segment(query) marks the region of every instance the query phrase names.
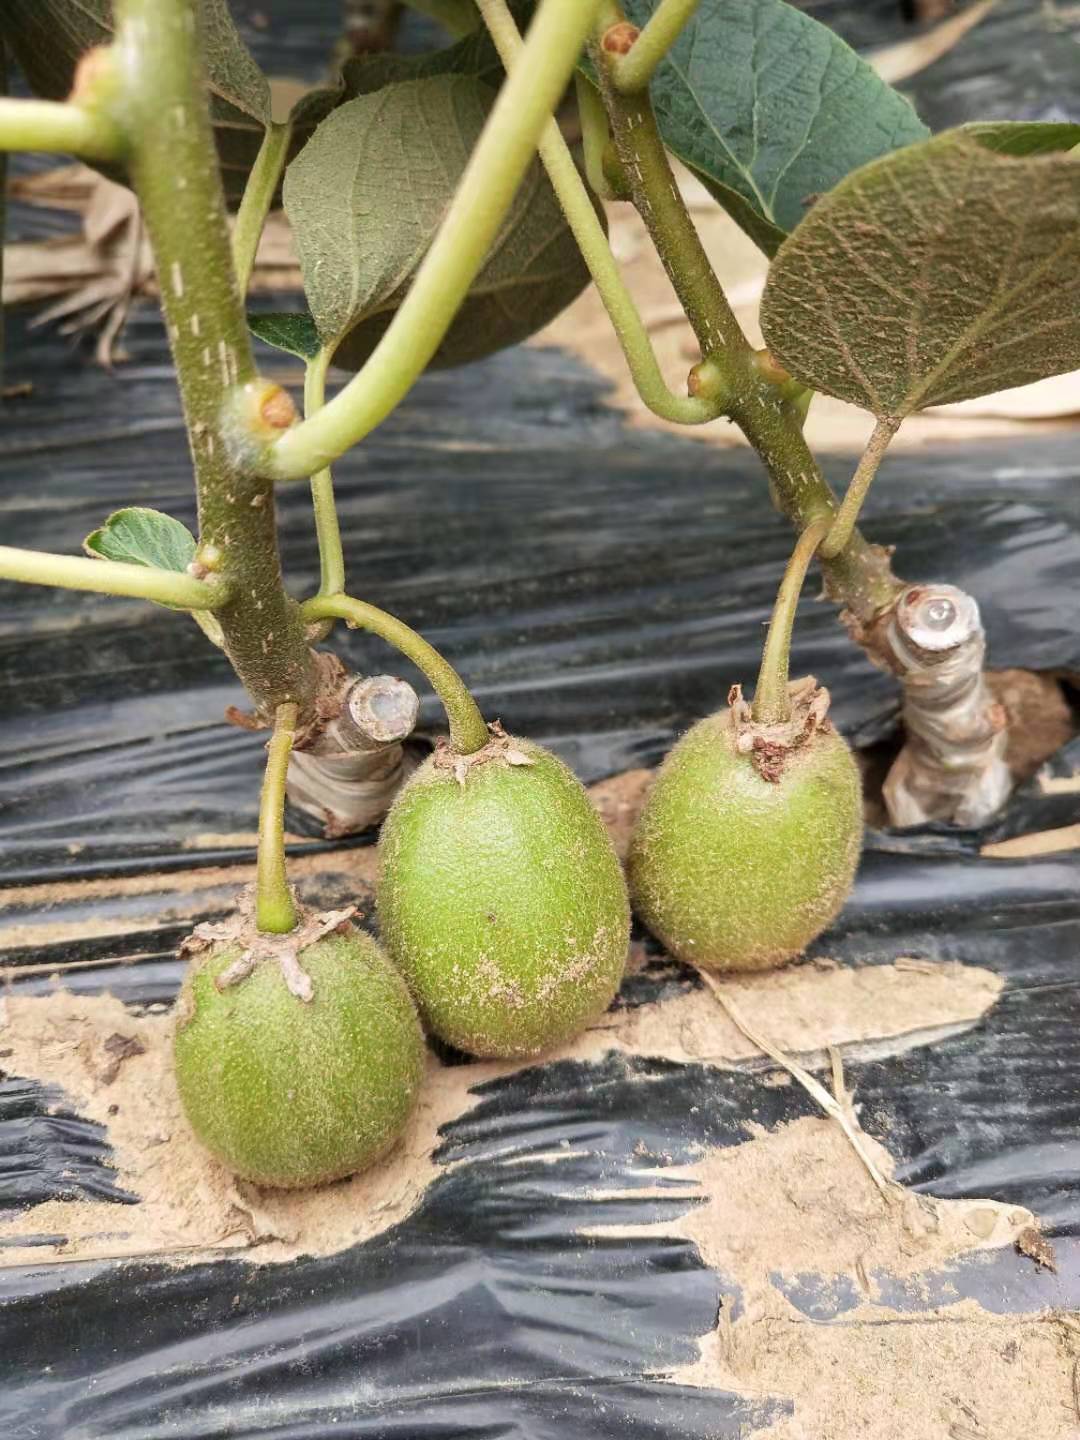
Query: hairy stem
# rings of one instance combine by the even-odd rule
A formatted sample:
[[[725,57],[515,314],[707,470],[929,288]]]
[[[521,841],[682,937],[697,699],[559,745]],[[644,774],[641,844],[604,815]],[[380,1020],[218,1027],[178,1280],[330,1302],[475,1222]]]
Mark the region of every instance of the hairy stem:
[[[227,582],[200,580],[186,574],[153,569],[139,565],[86,557],[53,554],[0,546],[0,579],[149,600],[191,611],[216,610],[228,601]]]
[[[612,67],[614,84],[621,93],[632,94],[646,89],[656,69],[698,7],[699,0],[660,0],[659,4],[627,53],[615,58]]]
[[[73,154],[91,160],[116,160],[124,154],[124,134],[110,117],[99,111],[75,103],[27,99],[14,99],[0,96],[0,150],[9,151],[17,150]]]
[[[604,169],[604,155],[611,143],[607,113],[595,87],[579,72],[575,73],[575,92],[581,129],[585,171],[589,186],[601,200],[618,199]],[[486,13],[485,20],[490,30],[492,21]],[[515,35],[519,35],[511,14]]]
[[[792,718],[788,686],[791,638],[797,606],[811,559],[829,528],[829,521],[822,520],[813,523],[800,534],[787,565],[778,591],[763,652],[752,707],[752,717],[755,722],[765,725],[784,723]]]
[[[257,158],[248,178],[233,228],[232,253],[237,288],[241,297],[246,295],[262,231],[285,164],[292,133],[292,123],[288,121],[280,123],[272,122],[267,125]]]
[[[611,71],[616,57],[603,49],[602,39],[593,49],[614,141],[635,204],[645,223],[700,344],[704,359],[693,373],[695,396],[717,401],[742,430],[766,466],[775,505],[800,529],[836,514],[837,503],[805,441],[801,407],[763,375],[705,253],[674,178],[647,94],[624,96],[616,89]],[[842,550],[826,563],[825,574],[830,595],[864,622],[891,605],[902,587],[892,574],[886,551],[868,544],[855,529]],[[616,0],[603,0],[598,28],[602,36],[626,20]]]
[[[886,451],[901,423],[901,419],[879,418],[850,483],[833,524],[821,548],[821,554],[824,559],[830,559],[842,553],[851,541],[862,505]]]
[[[753,353],[726,299],[678,189],[647,94],[623,95],[614,87],[613,71],[614,55],[604,51],[602,38],[592,49],[617,153],[631,190],[633,202],[642,217],[706,359],[722,354],[729,381],[740,379],[740,372],[749,372]],[[605,34],[626,20],[619,6],[604,0],[599,27]]]
[[[421,636],[399,619],[364,602],[342,594],[332,596],[317,596],[302,605],[302,614],[307,621],[337,618],[345,620],[351,628],[359,628],[379,636],[417,666],[428,680],[446,712],[453,749],[463,755],[474,753],[488,743],[489,735],[482,714],[464,683],[450,664]]]
[[[521,63],[503,85],[442,224],[400,308],[364,367],[323,410],[284,434],[268,450],[268,465],[277,479],[305,478],[337,457],[376,427],[400,402],[432,358],[484,260],[531,161],[539,137],[567,83],[594,16],[598,0],[541,0],[526,42]]]
[[[345,567],[331,471],[327,465],[312,475],[310,482],[320,561],[320,595],[333,595],[342,592],[345,582]],[[307,418],[318,412],[324,405],[326,375],[331,356],[330,351],[324,347],[317,356],[308,362],[305,375],[304,412]]]
[[[684,424],[702,424],[718,417],[724,409],[723,395],[710,395],[708,400],[674,394],[663,380],[646,328],[620,272],[595,209],[556,121],[550,119],[540,137],[539,153],[560,204],[611,321],[637,391],[648,408],[662,418]],[[506,0],[477,0],[481,14],[509,74],[513,74],[524,46]]]
[[[286,873],[284,838],[284,814],[286,777],[299,710],[295,703],[285,703],[278,706],[275,712],[272,736],[267,746],[268,755],[260,801],[255,910],[256,926],[260,931],[281,934],[291,932],[297,924],[297,915]]]
[[[303,717],[313,704],[317,673],[295,604],[282,585],[271,482],[256,472],[243,444],[237,412],[258,406],[258,389],[249,336],[233,270],[223,198],[207,110],[194,0],[116,0],[117,36],[114,48],[119,84],[118,116],[129,138],[128,167],[148,227],[191,446],[199,504],[201,558],[233,585],[228,603],[218,611],[227,654],[261,714],[269,718],[281,703],[298,702]]]

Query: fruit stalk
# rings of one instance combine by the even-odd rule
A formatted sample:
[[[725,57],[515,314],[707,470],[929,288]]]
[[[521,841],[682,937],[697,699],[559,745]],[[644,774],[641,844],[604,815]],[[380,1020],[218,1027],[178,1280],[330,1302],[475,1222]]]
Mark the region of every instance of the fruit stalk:
[[[752,706],[752,717],[755,723],[768,726],[787,723],[792,715],[789,687],[790,648],[794,621],[800,595],[811,560],[830,528],[830,521],[815,521],[800,534],[787,565],[778,591],[765,644]]]
[[[258,930],[274,934],[287,934],[297,925],[297,915],[286,873],[284,841],[284,813],[286,776],[298,715],[298,706],[293,702],[278,706],[274,720],[273,733],[267,747],[268,755],[260,801],[256,885],[255,919]]]
[[[341,618],[352,627],[366,630],[385,640],[420,669],[443,705],[449,725],[452,749],[461,757],[480,751],[490,739],[486,723],[472,696],[452,666],[421,636],[399,619],[373,606],[343,594],[331,596],[318,596],[304,603],[301,614],[306,621]]]
[[[217,613],[229,659],[265,719],[282,703],[297,702],[303,720],[313,708],[317,673],[296,606],[282,586],[271,481],[257,471],[238,434],[237,410],[249,405],[261,411],[272,394],[268,386],[260,393],[244,314],[233,271],[223,196],[206,103],[196,9],[190,0],[116,0],[117,36],[111,53],[120,92],[114,106],[129,141],[128,171],[141,205],[154,253],[171,348],[178,376],[194,466],[201,532],[200,561],[232,583],[231,599]],[[279,414],[260,418],[269,434]]]
[[[522,61],[504,83],[442,224],[401,306],[364,367],[329,404],[315,415],[283,434],[266,450],[268,467],[277,480],[305,478],[363,439],[399,404],[432,358],[489,251],[534,154],[539,136],[565,89],[594,17],[598,0],[541,0],[526,40]]]

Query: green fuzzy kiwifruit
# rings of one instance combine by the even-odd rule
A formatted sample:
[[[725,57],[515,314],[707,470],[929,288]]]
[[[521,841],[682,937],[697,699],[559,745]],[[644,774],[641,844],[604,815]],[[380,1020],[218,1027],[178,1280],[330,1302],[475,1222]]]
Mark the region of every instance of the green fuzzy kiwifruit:
[[[701,720],[675,746],[659,770],[636,827],[631,844],[628,875],[635,912],[676,958],[712,971],[767,969],[794,958],[837,916],[850,892],[860,853],[862,833],[861,787],[858,771],[847,743],[826,723],[786,755],[773,772],[736,746],[736,727],[730,709]]]
[[[305,1187],[351,1175],[375,1162],[401,1134],[416,1099],[424,1067],[424,1042],[416,1012],[404,982],[371,936],[352,930],[322,938],[303,951],[299,961],[312,982],[313,998],[305,1002],[289,991],[278,962],[262,959],[249,976],[219,991],[214,981],[242,955],[239,944],[220,945],[192,964],[179,1000],[174,1046],[177,1082],[185,1113],[198,1139],[235,1174],[261,1185],[285,1188]]]
[[[604,828],[580,782],[557,757],[532,742],[503,737],[464,761],[436,754],[417,771],[396,799],[380,835],[379,924],[387,949],[404,974],[427,1024],[443,1040],[472,1055],[493,1058],[531,1057],[572,1037],[606,1009],[622,980],[628,948],[629,908],[621,867]]]

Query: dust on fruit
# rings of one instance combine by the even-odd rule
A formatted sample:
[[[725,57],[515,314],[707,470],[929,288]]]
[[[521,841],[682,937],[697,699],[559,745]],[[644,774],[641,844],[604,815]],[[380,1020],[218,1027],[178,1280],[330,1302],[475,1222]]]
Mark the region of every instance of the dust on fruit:
[[[389,953],[405,975],[426,1022],[441,1039],[470,1054],[490,1059],[534,1056],[574,1036],[607,1008],[621,981],[628,951],[629,909],[621,868],[605,829],[579,781],[559,759],[533,742],[508,737],[494,726],[492,741],[473,757],[438,752],[417,771],[396,799],[379,838],[378,922]]]
[[[862,822],[859,774],[849,747],[825,719],[827,692],[792,686],[793,716],[785,734],[756,732],[736,691],[735,705],[699,722],[679,741],[660,768],[631,841],[628,870],[633,906],[644,922],[677,958],[714,971],[752,970],[779,965],[797,956],[838,914],[850,890],[860,854]]]
[[[403,1130],[417,1097],[425,1062],[422,1031],[404,982],[371,937],[347,925],[304,948],[297,959],[310,984],[311,999],[300,999],[287,971],[272,958],[262,958],[246,973],[242,943],[219,940],[194,961],[180,996],[174,1044],[177,1082],[187,1119],[199,1140],[238,1176],[261,1185],[286,1188],[310,1186],[354,1174],[383,1156]],[[226,978],[245,971],[235,984]]]

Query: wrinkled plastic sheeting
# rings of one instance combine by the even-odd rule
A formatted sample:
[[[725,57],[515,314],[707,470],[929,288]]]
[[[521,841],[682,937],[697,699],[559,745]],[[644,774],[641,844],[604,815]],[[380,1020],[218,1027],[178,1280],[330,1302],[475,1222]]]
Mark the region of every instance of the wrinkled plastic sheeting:
[[[753,683],[764,625],[790,545],[790,530],[772,510],[758,462],[749,453],[631,429],[604,404],[603,385],[583,367],[555,352],[526,348],[453,374],[428,376],[399,411],[335,469],[348,574],[354,589],[418,627],[460,669],[487,714],[559,751],[587,779],[658,759],[677,732],[723,701],[732,682]],[[0,868],[7,883],[251,857],[264,739],[224,723],[225,707],[245,700],[225,661],[192,623],[163,608],[79,593],[8,585],[0,589]],[[1080,670],[1080,505],[1071,443],[1057,440],[989,443],[891,455],[868,505],[867,533],[897,546],[897,569],[911,580],[946,578],[978,597],[994,666]],[[87,368],[46,339],[12,340],[17,374],[35,384],[33,396],[6,406],[0,465],[0,512],[5,543],[73,552],[113,508],[153,504],[194,526],[189,458],[159,323],[146,308],[128,326],[132,361],[113,376]],[[795,634],[794,673],[814,673],[833,690],[835,721],[860,744],[880,739],[896,727],[896,683],[874,670],[808,588]],[[278,499],[286,574],[298,593],[318,587],[318,557],[306,485],[280,486]],[[359,671],[385,671],[389,652],[374,638],[338,627],[333,647]],[[295,382],[299,374],[265,351],[266,373]],[[444,720],[428,695],[421,723],[436,731]],[[850,463],[836,460],[826,468],[843,485]]]
[[[0,1433],[15,1440],[209,1440],[216,1436],[430,1440],[453,1436],[732,1440],[791,1407],[783,1393],[756,1399],[677,1383],[725,1308],[739,1315],[739,1288],[669,1227],[702,1198],[679,1168],[707,1146],[741,1144],[751,1121],[769,1130],[815,1111],[800,1087],[766,1087],[754,1063],[730,1070],[613,1053],[600,1061],[542,1063],[479,1087],[474,1108],[444,1129],[439,1175],[415,1211],[384,1234],[336,1255],[263,1268],[237,1257],[180,1268],[152,1255],[122,1264],[64,1261],[62,1235],[43,1230],[40,1263],[0,1269]],[[358,590],[415,622],[461,667],[488,713],[555,746],[589,778],[657,759],[676,731],[722,700],[732,679],[752,679],[763,624],[790,540],[750,454],[627,429],[590,373],[563,356],[531,348],[422,383],[401,412],[337,470],[346,546]],[[157,871],[160,897],[104,892],[12,890],[0,926],[17,994],[47,993],[54,965],[73,991],[111,991],[135,1007],[169,1005],[180,980],[175,945],[195,919],[224,913],[233,895],[228,869],[206,880],[208,862],[250,859],[262,741],[220,722],[239,690],[195,628],[164,609],[7,586],[0,602],[0,839],[5,884]],[[919,1277],[925,1303],[965,1294],[1000,1312],[1076,1306],[1080,1207],[1080,987],[1080,851],[1023,862],[980,859],[981,835],[938,829],[870,835],[852,904],[813,952],[859,966],[913,956],[983,965],[1005,978],[1004,996],[975,1028],[844,1057],[865,1129],[888,1145],[904,1182],[942,1196],[989,1196],[1033,1207],[1056,1240],[1056,1276],[1008,1250]],[[1080,527],[1072,436],[899,453],[888,461],[867,513],[870,534],[898,545],[897,566],[913,579],[945,575],[979,596],[995,664],[1080,671]],[[150,502],[192,521],[186,451],[157,320],[140,310],[131,329],[132,364],[111,379],[62,356],[43,336],[17,347],[18,365],[41,388],[6,414],[0,474],[5,540],[69,550],[116,505]],[[47,1198],[114,1200],[118,1234],[134,1198],[118,1187],[106,1136],[57,1091],[12,1075],[0,1081],[0,1206],[10,1210]],[[844,638],[831,609],[807,596],[799,619],[796,662],[833,686],[837,719],[857,741],[877,741],[895,723],[896,691]],[[315,584],[317,559],[303,485],[280,491],[286,570],[298,590]],[[992,833],[1022,833],[1068,822],[1070,799],[1030,783],[1017,793]],[[634,1006],[684,993],[699,982],[652,947],[652,963],[626,983],[619,1004]],[[300,882],[305,899],[325,906],[362,899],[347,847]],[[852,1296],[785,1279],[792,1303],[819,1324],[843,1324]],[[41,942],[31,927],[94,914],[94,935]],[[367,637],[334,635],[353,664],[385,668],[385,654]],[[1068,775],[1080,760],[1076,741],[1049,768]]]

